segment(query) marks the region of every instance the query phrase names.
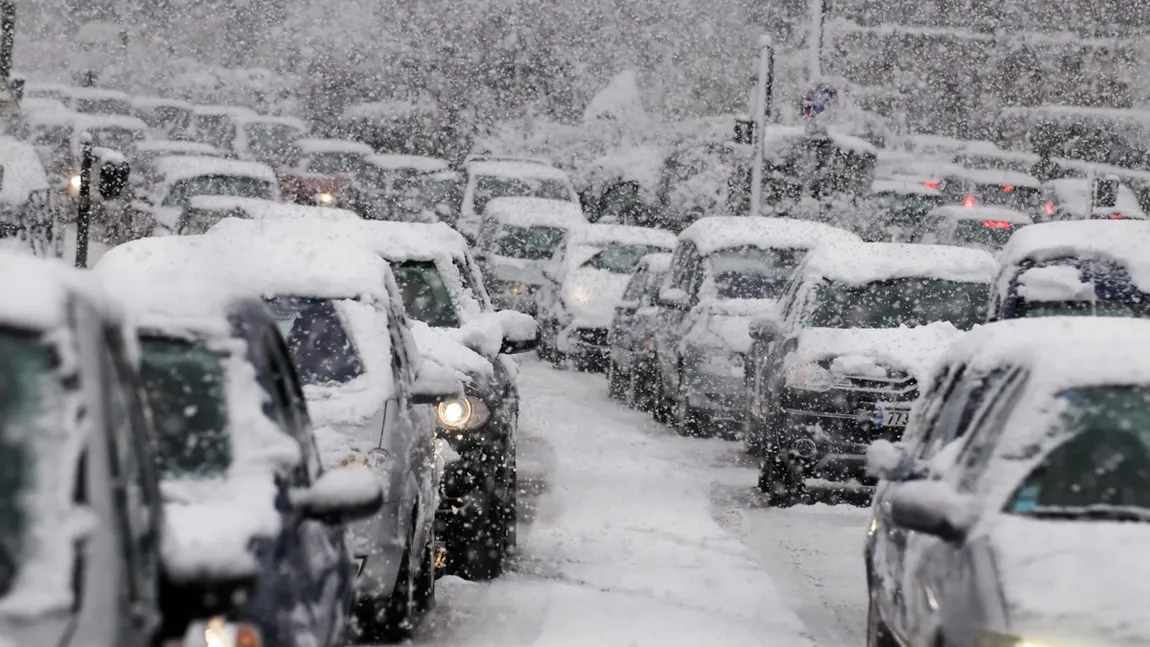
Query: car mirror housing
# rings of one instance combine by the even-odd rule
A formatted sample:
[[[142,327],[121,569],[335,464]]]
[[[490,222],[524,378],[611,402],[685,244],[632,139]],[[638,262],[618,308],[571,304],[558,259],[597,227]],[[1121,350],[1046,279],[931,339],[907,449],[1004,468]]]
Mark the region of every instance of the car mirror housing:
[[[659,305],[666,308],[685,311],[689,309],[689,298],[686,292],[679,288],[664,288],[659,291],[658,298]]]
[[[534,338],[523,340],[524,339],[517,340],[508,338],[504,338],[499,354],[518,354],[531,351],[537,348],[539,344],[539,335],[537,331]]]
[[[294,508],[305,518],[320,520],[329,523],[348,523],[371,517],[379,511],[383,503],[382,485],[376,473],[365,465],[358,463],[330,470],[321,475],[310,487],[292,490],[289,496]]]
[[[410,395],[413,404],[428,404],[435,405],[445,400],[463,395],[462,385],[453,372],[429,361],[425,360],[422,364],[417,378],[411,386]]]
[[[914,471],[914,463],[904,443],[880,439],[872,442],[868,447],[866,453],[866,470],[869,475],[881,480],[896,481],[906,480]]]
[[[749,326],[749,333],[752,339],[760,340],[769,342],[777,339],[782,336],[782,331],[778,321],[771,317],[759,317],[752,320]]]
[[[964,541],[973,519],[972,506],[969,498],[957,492],[949,485],[940,481],[922,480],[899,484],[889,498],[891,523],[906,529],[934,536],[950,543],[960,543]]]

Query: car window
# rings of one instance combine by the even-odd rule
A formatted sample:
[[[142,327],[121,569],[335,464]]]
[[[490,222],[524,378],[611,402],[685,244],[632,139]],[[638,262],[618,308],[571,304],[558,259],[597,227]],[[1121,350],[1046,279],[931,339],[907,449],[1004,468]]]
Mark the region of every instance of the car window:
[[[919,326],[946,320],[962,330],[966,330],[983,321],[990,288],[988,284],[953,281],[919,277],[907,277],[870,282],[863,285],[830,282],[823,282],[817,287],[814,306],[804,319],[804,326],[810,328],[891,328]]]
[[[203,195],[226,196],[269,200],[274,197],[271,184],[264,180],[252,177],[227,175],[206,175],[180,180],[173,183],[163,201],[163,206],[188,207],[191,197]]]
[[[433,327],[458,328],[461,324],[455,303],[434,261],[406,261],[391,265],[396,282],[400,290],[407,316]]]
[[[575,199],[566,183],[560,180],[524,177],[511,177],[479,175],[476,180],[476,186],[473,198],[473,209],[476,214],[481,214],[490,200],[501,197],[536,197],[573,202]]]
[[[285,335],[287,347],[300,380],[304,384],[322,385],[346,383],[364,374],[365,367],[331,299],[281,296],[265,299],[281,331]]]
[[[290,478],[292,486],[303,487],[309,486],[313,478],[317,477],[320,470],[319,459],[315,450],[302,392],[285,344],[277,335],[268,329],[262,340],[263,349],[273,383],[273,393],[283,410],[289,417],[285,425],[285,431],[295,439],[300,447],[303,460],[293,468]]]
[[[718,299],[778,299],[782,294],[787,282],[806,250],[790,248],[776,249],[763,249],[751,246],[719,250],[707,256],[706,260]]]
[[[920,459],[926,460],[932,457],[948,444],[964,435],[983,403],[985,397],[996,389],[1010,372],[1008,368],[1000,368],[988,374],[967,373],[961,369],[943,402],[938,414],[918,450],[917,455]]]
[[[623,301],[632,302],[637,302],[642,297],[648,274],[646,270],[639,270],[633,274],[624,291],[622,298]]]
[[[989,463],[993,450],[1005,427],[1006,422],[1022,392],[1025,381],[1025,375],[1020,369],[1013,369],[1004,377],[998,390],[990,394],[974,414],[969,437],[956,460],[958,479],[958,488],[965,492],[974,492],[981,477]]]
[[[502,256],[528,260],[542,260],[550,258],[566,232],[562,228],[542,226],[523,227],[508,225],[501,225],[494,233],[491,249],[491,253]]]

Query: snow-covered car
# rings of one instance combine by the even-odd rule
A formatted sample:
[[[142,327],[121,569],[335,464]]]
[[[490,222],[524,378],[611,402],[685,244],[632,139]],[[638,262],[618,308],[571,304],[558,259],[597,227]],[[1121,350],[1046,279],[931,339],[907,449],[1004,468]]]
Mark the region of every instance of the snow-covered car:
[[[759,218],[718,216],[699,219],[679,234],[669,277],[659,292],[655,344],[657,371],[655,418],[673,424],[679,433],[690,435],[711,435],[720,427],[733,427],[744,422],[746,390],[744,364],[752,342],[748,330],[752,318],[757,315],[774,316],[788,280],[805,255],[812,249],[823,244],[861,244],[861,239],[848,231],[820,223],[782,218]]]
[[[178,127],[190,121],[193,108],[192,104],[178,99],[134,96],[130,98],[131,108],[131,114],[143,120],[149,127],[153,135],[158,139],[164,139]]]
[[[433,223],[440,219],[433,209],[428,209],[421,195],[425,176],[450,171],[447,162],[438,158],[419,155],[389,154],[372,154],[365,157],[366,164],[356,175],[352,186],[343,202],[366,218],[380,220]]]
[[[608,393],[610,397],[622,400],[630,407],[649,411],[654,401],[658,376],[655,352],[655,332],[658,321],[657,296],[670,268],[672,255],[667,253],[655,253],[643,257],[637,266],[616,308],[613,323],[608,333],[609,353],[607,372]]]
[[[239,130],[238,121],[242,119],[250,119],[258,116],[254,110],[239,106],[194,106],[190,118],[184,122],[177,125],[169,134],[170,138],[185,141],[194,141],[204,143],[229,153],[233,152],[232,146]]]
[[[1141,548],[1150,538],[1150,513],[1145,474],[1150,471],[1146,419],[1150,402],[1150,370],[1140,354],[1129,350],[1150,346],[1150,323],[1128,319],[1052,318],[995,322],[970,333],[947,354],[948,371],[939,373],[916,414],[914,434],[902,451],[870,452],[872,468],[886,479],[880,501],[876,498],[866,552],[870,605],[868,645],[952,645],[956,646],[1074,644],[1141,645],[1150,640],[1139,605],[1131,602],[1131,586],[1141,562]]]
[[[534,315],[537,293],[545,282],[542,271],[569,230],[588,224],[579,205],[568,201],[539,198],[495,198],[486,205],[476,247],[476,254],[483,269],[487,287],[496,306]]]
[[[911,242],[935,245],[944,245],[974,248],[994,252],[1002,248],[1016,231],[1033,224],[1033,217],[1026,213],[1005,207],[945,205],[931,210],[925,217],[917,238]]]
[[[235,116],[236,131],[230,150],[239,158],[263,163],[277,169],[289,167],[298,161],[300,150],[296,143],[307,135],[309,129],[305,122],[296,117],[246,114]]]
[[[533,197],[567,201],[579,206],[579,197],[567,173],[548,164],[510,160],[475,160],[463,166],[465,176],[460,213],[456,228],[473,242],[478,238],[482,224],[482,217],[488,202],[499,197]]]
[[[438,545],[433,531],[444,461],[435,437],[434,405],[458,400],[464,389],[455,373],[423,357],[415,343],[401,297],[387,262],[368,249],[342,240],[311,235],[275,236],[268,231],[252,234],[225,227],[211,235],[194,238],[225,249],[240,261],[229,274],[256,294],[263,295],[283,331],[314,422],[318,447],[325,466],[365,464],[376,470],[384,485],[384,507],[379,514],[348,529],[353,554],[361,567],[356,581],[357,599],[354,612],[363,638],[371,641],[399,639],[412,631],[423,613],[433,604]]]
[[[608,334],[614,315],[614,309],[621,299],[631,275],[641,259],[651,253],[670,252],[676,245],[676,236],[669,231],[621,225],[591,224],[569,230],[542,271],[545,283],[538,293],[538,319],[540,335],[540,356],[558,365],[571,357],[579,370],[605,370],[609,354]]]
[[[988,252],[961,248],[894,243],[865,243],[853,246],[827,245],[812,251],[795,272],[778,318],[760,317],[750,326],[754,344],[748,356],[747,445],[764,456],[758,485],[774,505],[790,505],[804,495],[810,478],[840,481],[864,479],[865,446],[877,438],[896,439],[906,425],[910,409],[936,360],[960,333],[982,322],[996,265]]]
[[[350,140],[330,139],[301,139],[295,142],[298,152],[298,157],[292,167],[281,171],[280,181],[285,195],[288,199],[301,204],[314,204],[322,206],[334,206],[346,200],[353,181],[367,167],[367,157],[374,154],[374,150],[366,144]]]
[[[995,281],[988,316],[989,321],[1019,318],[1065,315],[1089,316],[1150,317],[1150,223],[1142,221],[1085,221],[1044,223],[1023,229],[1013,236],[998,256],[1000,268]]]
[[[0,239],[14,237],[38,237],[42,232],[44,239],[51,238],[51,211],[45,211],[52,195],[49,181],[34,147],[27,143],[7,137],[0,137],[0,208]]]
[[[133,112],[130,97],[121,91],[97,88],[76,87],[71,90],[70,99],[66,105],[75,112],[95,115],[116,116],[132,116]]]
[[[1044,194],[1045,198],[1043,215],[1050,220],[1082,220],[1086,219],[1105,220],[1146,220],[1147,216],[1140,205],[1137,196],[1130,187],[1123,183],[1119,183],[1116,204],[1112,207],[1097,206],[1092,208],[1091,181],[1085,178],[1064,178],[1047,181],[1044,185]]]
[[[908,179],[875,180],[871,187],[871,193],[866,203],[867,222],[860,223],[868,242],[901,241],[911,241],[917,239],[926,216],[931,210],[942,205],[943,199],[933,182],[924,182]]]
[[[154,160],[162,157],[185,156],[214,157],[225,157],[223,152],[210,145],[197,142],[161,139],[140,141],[136,143],[134,154],[129,159],[131,166],[131,181],[136,185],[147,186],[155,182]]]
[[[338,645],[346,632],[346,619],[354,600],[354,564],[345,542],[346,524],[375,515],[383,503],[383,490],[376,475],[365,469],[324,471],[300,383],[276,321],[257,295],[235,275],[228,284],[218,279],[236,267],[242,255],[223,253],[191,238],[152,238],[121,245],[105,255],[95,269],[107,292],[131,316],[139,331],[141,378],[157,427],[156,455],[173,536],[166,538],[165,554],[172,577],[184,581],[235,568],[252,568],[257,574],[256,594],[236,612],[237,617],[256,626],[269,643],[286,645]]]
[[[79,88],[77,86],[55,83],[33,83],[26,83],[24,87],[23,96],[27,98],[40,99],[50,99],[58,101],[68,106],[71,102],[72,91]]]
[[[27,141],[35,147],[51,180],[74,196],[78,193],[81,150],[81,134],[87,132],[92,136],[93,145],[116,150],[128,156],[133,154],[137,143],[143,141],[147,135],[147,124],[132,116],[80,114],[73,112],[48,112],[26,116]]]
[[[329,222],[360,221],[360,216],[354,212],[343,209],[303,205],[259,199],[228,196],[201,195],[190,198],[188,206],[181,212],[174,233],[179,235],[200,234],[206,233],[216,224],[227,218],[235,218],[258,221],[269,221],[289,219],[305,219]]]
[[[516,448],[519,411],[518,367],[509,355],[534,349],[537,329],[529,316],[511,312],[493,312],[479,272],[461,235],[442,223],[431,225],[372,221],[326,223],[314,219],[260,223],[231,220],[221,222],[208,235],[236,238],[248,236],[266,241],[305,239],[337,239],[348,245],[365,247],[388,262],[395,276],[417,345],[425,357],[463,377],[465,397],[446,401],[437,409],[437,434],[457,454],[444,473],[437,534],[447,547],[447,570],[472,579],[488,579],[501,574],[507,553],[517,545],[517,511]]]
[[[274,171],[262,163],[188,155],[156,158],[152,165],[155,180],[150,189],[137,195],[146,199],[157,224],[171,232],[175,231],[180,217],[194,196],[209,195],[227,196],[276,201],[280,201],[280,191]]]
[[[946,174],[938,183],[938,190],[945,203],[950,205],[1002,207],[1019,211],[1033,217],[1038,216],[1043,210],[1043,189],[1040,181],[1027,173],[1015,171],[984,169],[965,169]]]

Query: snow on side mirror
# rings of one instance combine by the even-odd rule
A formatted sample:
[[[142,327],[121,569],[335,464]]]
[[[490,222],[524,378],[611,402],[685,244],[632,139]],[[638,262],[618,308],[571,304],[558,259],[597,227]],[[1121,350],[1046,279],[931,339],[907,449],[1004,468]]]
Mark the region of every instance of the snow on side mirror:
[[[304,517],[334,524],[348,523],[371,517],[379,511],[383,502],[383,488],[378,476],[364,464],[354,463],[349,465],[325,471],[310,487],[292,490],[289,495],[293,506]]]
[[[659,305],[666,308],[685,311],[689,309],[689,298],[686,292],[679,288],[662,288],[659,292],[658,299]]]
[[[905,445],[900,442],[892,442],[881,439],[873,441],[868,447],[866,454],[866,470],[869,475],[882,480],[895,481],[907,480],[913,471],[913,461]]]
[[[411,388],[410,397],[413,404],[437,404],[448,399],[463,396],[463,388],[455,373],[432,362],[425,360],[421,364],[419,373]]]
[[[957,492],[949,485],[940,481],[914,481],[899,484],[889,499],[891,504],[890,513],[892,523],[906,529],[934,536],[951,543],[962,543],[974,519],[973,501],[968,497]]]
[[[538,326],[534,318],[527,314],[510,310],[499,310],[495,314],[500,324],[502,335],[502,340],[499,354],[515,354],[527,352],[537,348],[539,341],[539,335]]]
[[[754,318],[749,325],[749,334],[752,339],[760,340],[769,342],[777,339],[781,336],[781,328],[778,322],[772,317],[764,316]]]

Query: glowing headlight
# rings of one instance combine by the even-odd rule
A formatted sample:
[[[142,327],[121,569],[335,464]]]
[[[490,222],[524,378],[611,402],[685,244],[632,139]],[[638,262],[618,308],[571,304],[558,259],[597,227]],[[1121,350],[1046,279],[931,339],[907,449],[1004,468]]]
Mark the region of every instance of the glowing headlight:
[[[205,622],[194,623],[190,626],[180,647],[262,647],[262,636],[257,628],[247,623],[239,622],[230,622],[222,617],[215,617]]]
[[[814,363],[792,365],[785,370],[786,387],[817,392],[824,392],[840,385],[841,380],[830,371]]]
[[[478,428],[487,422],[490,416],[490,410],[480,399],[469,396],[464,398],[452,398],[439,403],[437,411],[437,420],[440,426],[452,430],[465,430]]]
[[[582,286],[576,286],[571,290],[569,294],[571,302],[580,305],[586,305],[592,302],[593,296],[591,292],[586,288]]]
[[[505,283],[505,291],[510,294],[515,295],[520,295],[523,291],[523,287],[521,283],[517,281],[509,281]]]
[[[69,186],[78,191],[81,187],[82,180],[80,175],[72,175],[69,181]]]
[[[330,193],[324,192],[316,195],[316,202],[321,205],[330,205],[334,200],[334,196]]]
[[[988,633],[983,635],[977,644],[978,647],[1054,647],[1051,644],[1026,638],[993,633]]]

